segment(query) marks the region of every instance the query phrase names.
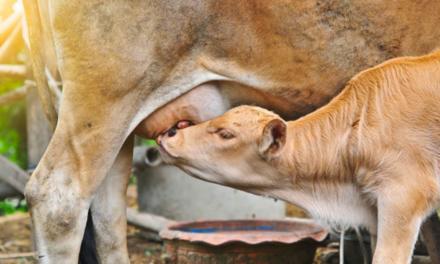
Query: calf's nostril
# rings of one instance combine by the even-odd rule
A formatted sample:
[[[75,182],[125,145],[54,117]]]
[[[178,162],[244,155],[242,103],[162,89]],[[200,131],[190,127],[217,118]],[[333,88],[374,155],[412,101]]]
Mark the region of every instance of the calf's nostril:
[[[177,131],[178,130],[174,127],[170,129],[170,131],[169,129],[167,133],[169,137],[172,137],[176,135]]]

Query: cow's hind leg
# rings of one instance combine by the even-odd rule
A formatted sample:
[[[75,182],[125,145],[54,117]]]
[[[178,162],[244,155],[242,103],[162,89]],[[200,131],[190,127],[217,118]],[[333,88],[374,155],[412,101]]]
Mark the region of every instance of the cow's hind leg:
[[[210,80],[216,75],[206,71],[205,67],[197,64],[194,56],[199,57],[196,52],[190,52],[195,46],[192,29],[196,28],[187,17],[182,22],[162,23],[162,17],[173,18],[174,9],[161,8],[162,1],[152,5],[149,1],[109,1],[104,4],[100,1],[89,0],[86,5],[80,1],[57,0],[51,1],[50,12],[53,16],[52,23],[53,32],[59,57],[59,66],[63,81],[63,93],[57,127],[47,150],[26,188],[26,196],[30,206],[38,250],[42,263],[76,263],[89,209],[94,197],[105,180],[125,141],[135,127],[154,110],[192,88]],[[122,9],[131,16],[112,16]],[[175,41],[175,33],[179,33],[179,39],[187,39],[187,42]],[[103,241],[104,235],[98,234],[97,239]],[[74,21],[74,27],[65,21]],[[98,241],[98,247],[107,244]],[[116,209],[116,214],[121,215],[121,211]],[[123,251],[119,256],[127,256]],[[155,26],[160,25],[160,30]],[[92,217],[98,220],[98,216]]]
[[[70,179],[66,174],[62,174],[57,171],[51,172],[54,168],[53,164],[43,160],[39,165],[36,172],[32,176],[27,185],[25,193],[31,212],[34,235],[40,263],[77,263],[79,248],[82,239],[87,217],[90,201],[89,197],[82,195],[79,182],[75,179]],[[48,175],[54,175],[49,178]]]
[[[25,194],[30,206],[37,248],[41,263],[77,263],[80,246],[83,235],[89,209],[94,196],[110,170],[129,133],[129,122],[136,113],[134,109],[127,109],[127,103],[136,101],[129,95],[102,100],[95,94],[85,98],[72,98],[87,92],[76,93],[81,87],[66,83],[62,107],[57,127],[46,152],[36,170],[27,184]],[[119,166],[119,159],[115,166]]]
[[[126,141],[110,171],[99,188],[93,201],[91,208],[95,232],[95,237],[100,263],[119,263],[121,264],[129,262],[126,241],[126,192],[131,170],[133,143],[133,137],[129,137]]]

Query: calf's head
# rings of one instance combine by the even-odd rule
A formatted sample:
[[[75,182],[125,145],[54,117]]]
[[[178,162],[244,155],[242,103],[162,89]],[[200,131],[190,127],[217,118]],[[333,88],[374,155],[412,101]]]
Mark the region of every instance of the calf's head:
[[[228,111],[218,118],[196,125],[186,127],[189,123],[181,123],[176,126],[186,128],[173,130],[160,136],[157,140],[161,147],[165,161],[176,165],[195,177],[208,181],[241,189],[249,190],[274,187],[278,182],[278,174],[271,161],[279,157],[285,145],[286,137],[286,124],[279,116],[267,110],[258,107],[248,106],[239,106]]]

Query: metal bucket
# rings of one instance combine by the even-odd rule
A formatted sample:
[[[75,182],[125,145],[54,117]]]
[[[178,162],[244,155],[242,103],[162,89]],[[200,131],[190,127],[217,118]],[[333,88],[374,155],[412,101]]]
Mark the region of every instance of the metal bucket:
[[[259,220],[233,220],[229,221],[203,221],[182,223],[174,225],[162,231],[160,235],[164,241],[167,263],[186,264],[225,264],[229,263],[239,264],[243,263],[250,264],[308,264],[312,263],[317,246],[327,236],[327,232],[319,226],[308,220],[287,220],[283,221]]]

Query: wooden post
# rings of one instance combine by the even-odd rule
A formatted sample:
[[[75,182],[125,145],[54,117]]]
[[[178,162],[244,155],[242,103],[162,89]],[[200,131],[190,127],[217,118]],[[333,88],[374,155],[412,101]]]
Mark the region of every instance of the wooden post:
[[[23,46],[23,42],[21,37],[22,31],[21,24],[17,24],[12,32],[8,37],[5,42],[1,45],[0,46],[0,63],[6,63],[11,61],[15,59],[15,57],[18,52]]]
[[[26,183],[28,179],[28,174],[16,165],[10,161],[6,158],[0,155],[0,179],[16,189],[22,193],[24,192],[24,188]]]
[[[28,85],[27,94],[27,135],[28,157],[28,169],[34,169],[37,165],[45,151],[52,135],[52,130],[50,125],[43,111],[39,98],[37,88],[33,85]]]
[[[25,79],[26,75],[26,67],[23,65],[18,65],[8,64],[10,65],[4,64],[0,64],[0,78],[6,77],[7,78],[12,78],[21,80]]]
[[[9,36],[14,29],[16,25],[20,23],[21,14],[17,12],[16,12],[11,15],[3,22],[0,25],[0,44],[4,42]]]
[[[13,188],[13,187],[6,183],[2,181],[1,183],[0,181],[0,200],[10,197],[16,197],[21,195],[21,193]]]

